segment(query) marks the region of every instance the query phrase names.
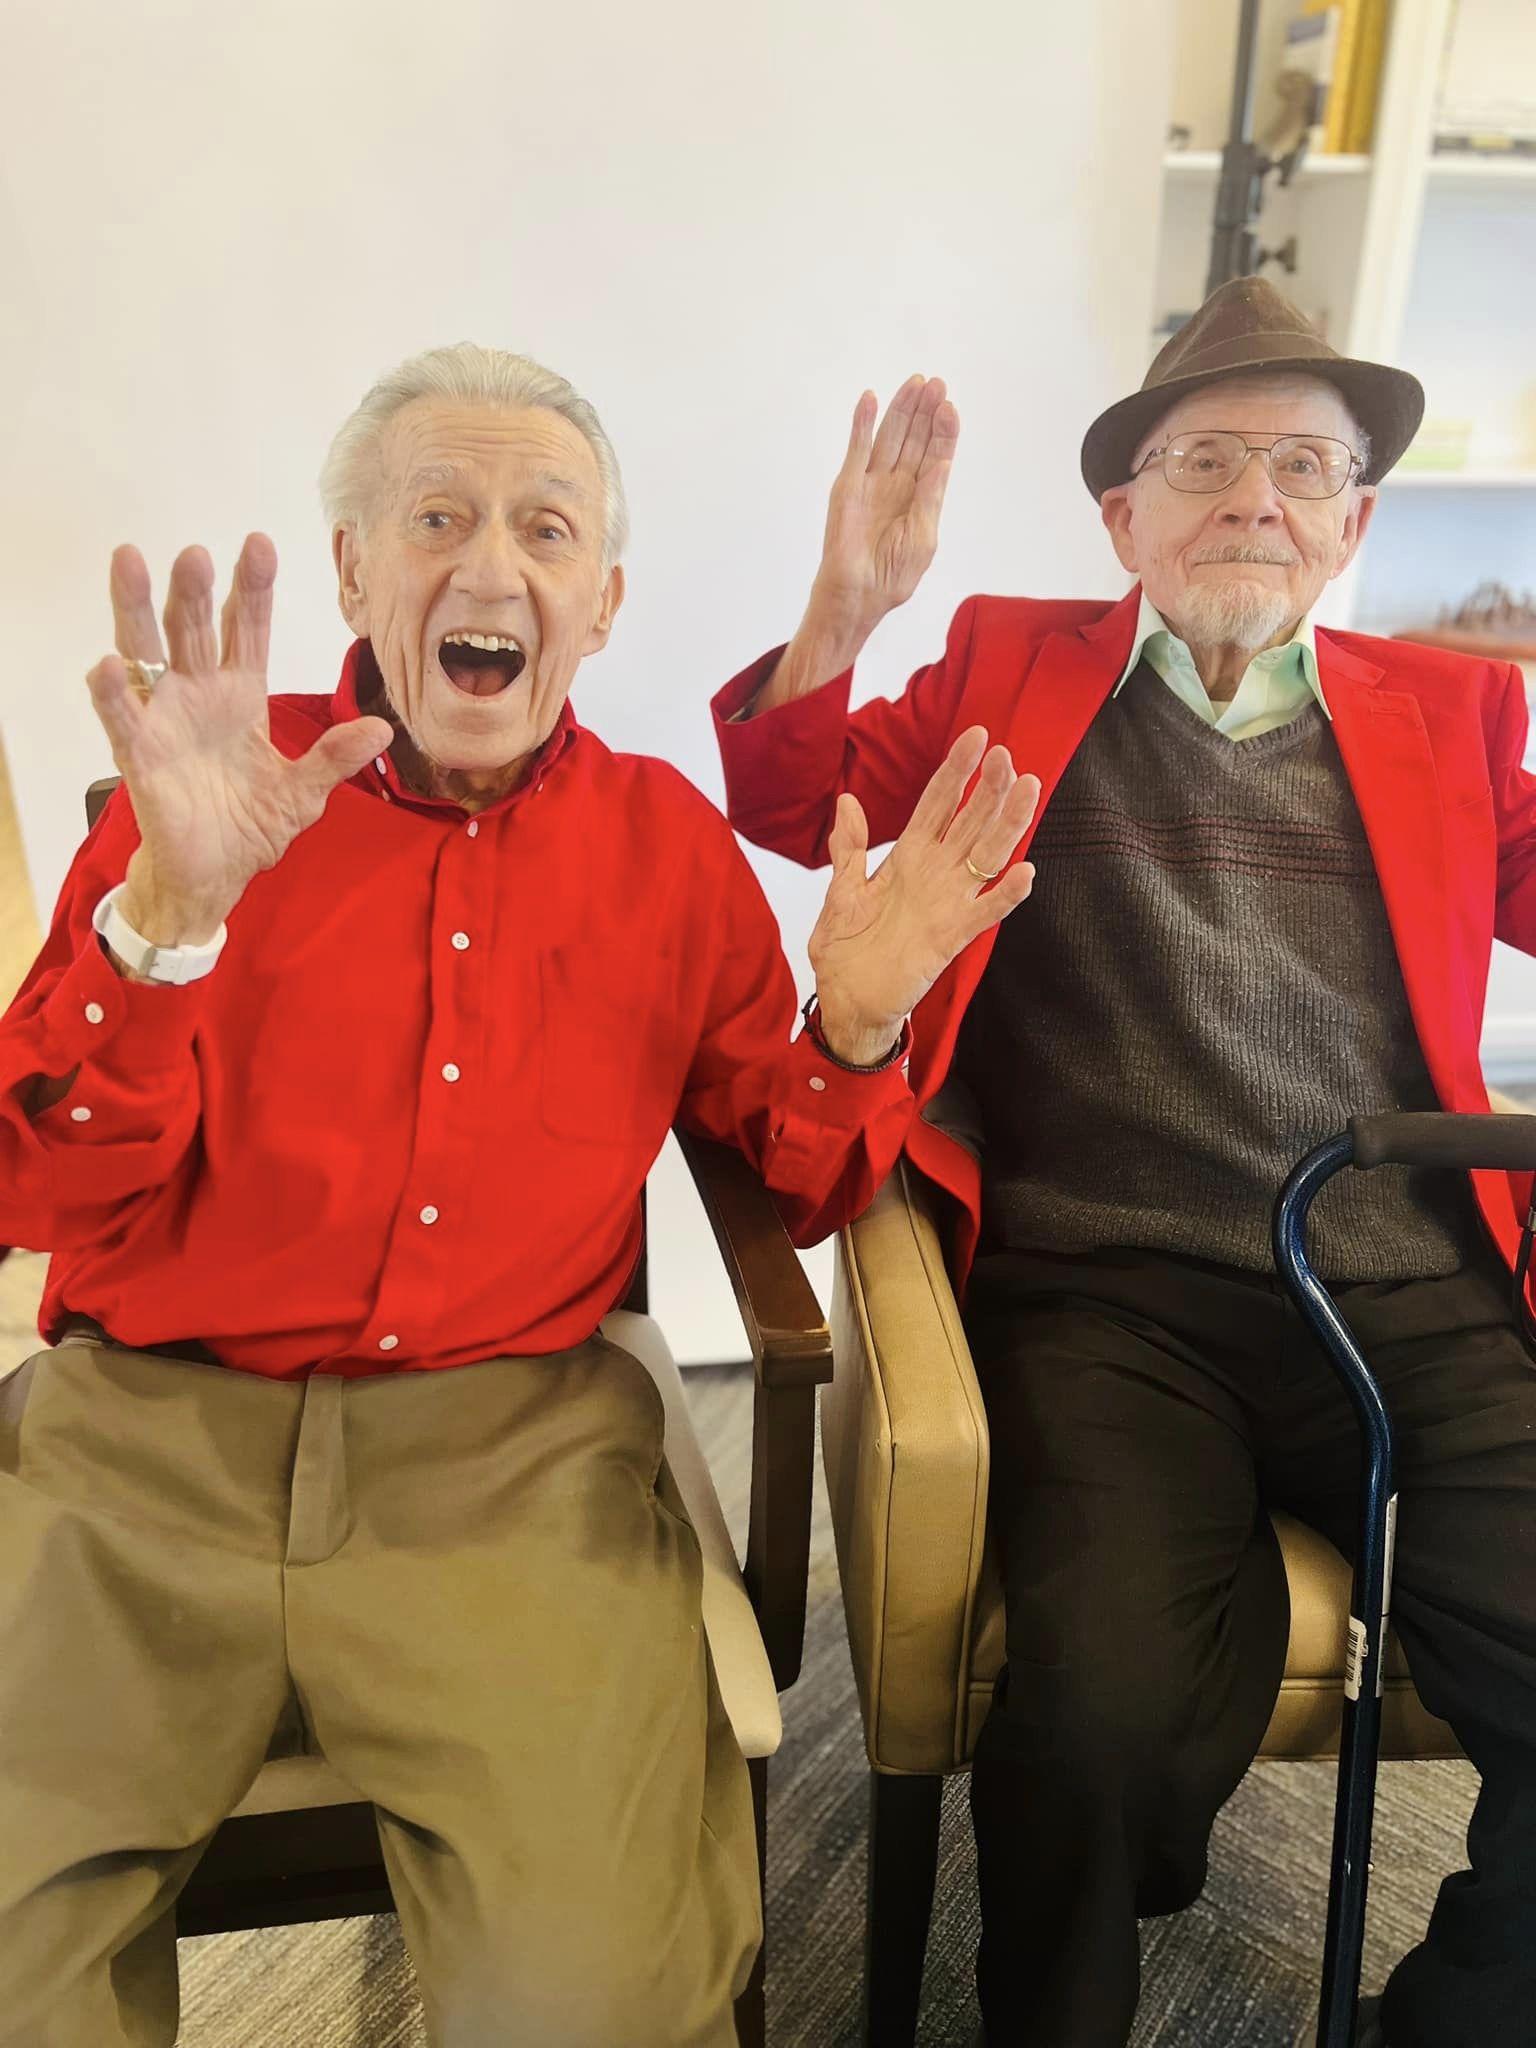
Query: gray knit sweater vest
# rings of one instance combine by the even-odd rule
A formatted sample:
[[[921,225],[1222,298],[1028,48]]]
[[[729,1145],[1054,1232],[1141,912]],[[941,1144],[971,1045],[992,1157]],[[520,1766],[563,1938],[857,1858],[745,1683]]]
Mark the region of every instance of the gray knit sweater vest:
[[[1058,785],[1030,853],[1038,872],[1031,899],[1006,922],[962,1029],[956,1073],[976,1097],[983,1137],[984,1243],[1061,1252],[1114,1245],[1168,1250],[1261,1271],[1270,1268],[1269,1219],[1278,1189],[1297,1159],[1360,1112],[1437,1107],[1410,1015],[1372,858],[1326,718],[1315,703],[1289,724],[1237,743],[1211,729],[1144,664],[1101,710]],[[1448,1274],[1463,1262],[1470,1228],[1468,1198],[1456,1177],[1388,1169],[1340,1174],[1315,1204],[1309,1240],[1320,1273],[1338,1281]]]

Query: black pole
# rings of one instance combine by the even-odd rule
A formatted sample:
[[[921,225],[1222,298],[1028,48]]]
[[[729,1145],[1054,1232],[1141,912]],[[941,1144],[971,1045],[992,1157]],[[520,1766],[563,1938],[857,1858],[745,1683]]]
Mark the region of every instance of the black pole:
[[[1346,1677],[1317,2040],[1320,2048],[1350,2048],[1354,2035],[1361,1966],[1380,1731],[1381,1695],[1396,1511],[1395,1448],[1391,1421],[1378,1386],[1345,1321],[1305,1256],[1306,1212],[1328,1178],[1354,1161],[1354,1140],[1343,1134],[1307,1155],[1290,1177],[1275,1208],[1273,1240],[1277,1269],[1348,1395],[1361,1430],[1363,1478],[1358,1514]]]
[[[1262,202],[1260,155],[1251,138],[1255,89],[1255,58],[1260,0],[1240,0],[1240,17],[1228,139],[1224,149],[1216,199],[1210,265],[1205,289],[1206,297],[1232,278],[1253,274],[1257,240],[1249,224],[1258,216]]]

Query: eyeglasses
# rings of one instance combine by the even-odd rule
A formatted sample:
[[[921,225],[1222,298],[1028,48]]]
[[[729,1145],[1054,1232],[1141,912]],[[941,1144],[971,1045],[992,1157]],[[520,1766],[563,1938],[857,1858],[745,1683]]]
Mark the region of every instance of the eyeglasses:
[[[1160,461],[1165,479],[1174,489],[1194,493],[1218,493],[1236,482],[1251,454],[1262,456],[1275,489],[1292,498],[1319,500],[1336,496],[1363,466],[1361,458],[1342,440],[1312,435],[1279,436],[1270,447],[1254,447],[1238,432],[1211,430],[1181,436],[1149,452],[1133,474],[1140,475],[1153,461]]]

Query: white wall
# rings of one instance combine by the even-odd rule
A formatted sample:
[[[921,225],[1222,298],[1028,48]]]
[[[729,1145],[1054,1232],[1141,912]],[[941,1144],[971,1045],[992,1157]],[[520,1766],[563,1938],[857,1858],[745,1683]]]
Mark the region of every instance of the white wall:
[[[111,546],[130,537],[161,576],[178,546],[200,539],[225,569],[249,526],[272,532],[282,559],[272,687],[328,690],[344,645],[312,481],[329,434],[375,373],[413,349],[466,336],[530,351],[571,376],[599,406],[624,462],[634,517],[629,600],[610,650],[578,679],[577,708],[612,743],[667,754],[719,793],[705,699],[737,666],[792,629],[817,555],[824,498],[861,387],[888,392],[914,367],[948,376],[966,422],[939,562],[922,594],[877,642],[868,680],[888,688],[938,645],[953,605],[973,588],[1087,596],[1123,586],[1076,473],[1077,442],[1094,411],[1138,382],[1144,365],[1171,52],[1165,0],[1079,0],[1070,8],[970,0],[938,10],[914,0],[781,0],[771,11],[662,0],[645,7],[368,0],[81,1],[11,14],[0,97],[0,253],[4,253],[0,710],[35,887],[47,910],[80,832],[82,784],[111,765],[80,678],[110,642],[104,578]],[[762,863],[797,963],[821,884]]]

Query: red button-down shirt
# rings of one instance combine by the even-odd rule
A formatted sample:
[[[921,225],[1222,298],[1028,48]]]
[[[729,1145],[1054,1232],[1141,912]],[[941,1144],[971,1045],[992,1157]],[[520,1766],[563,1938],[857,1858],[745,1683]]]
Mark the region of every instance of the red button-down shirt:
[[[584,1340],[625,1291],[640,1249],[642,1183],[673,1121],[739,1146],[761,1171],[798,1239],[813,1242],[864,1207],[900,1152],[913,1107],[902,1068],[850,1074],[793,1031],[796,995],[771,912],[724,819],[665,763],[609,752],[568,710],[519,789],[478,815],[407,790],[388,755],[334,793],[322,818],[244,892],[213,973],[182,989],[120,979],[90,927],[95,904],[122,876],[139,835],[120,790],[74,860],[44,950],[0,1026],[0,1241],[51,1250],[41,1333],[56,1342],[70,1314],[87,1314],[129,1346],[201,1341],[226,1365],[274,1377],[445,1367],[502,1354],[548,1352]],[[273,743],[295,757],[376,686],[371,649],[351,650],[336,694],[272,699]],[[79,1069],[62,1100],[29,1117],[35,1080]]]

